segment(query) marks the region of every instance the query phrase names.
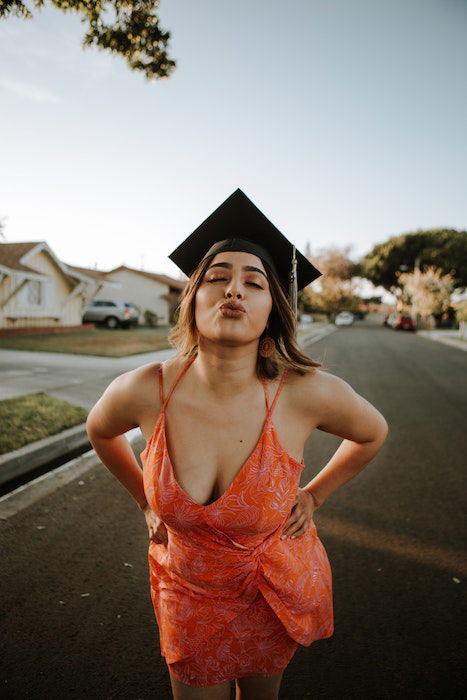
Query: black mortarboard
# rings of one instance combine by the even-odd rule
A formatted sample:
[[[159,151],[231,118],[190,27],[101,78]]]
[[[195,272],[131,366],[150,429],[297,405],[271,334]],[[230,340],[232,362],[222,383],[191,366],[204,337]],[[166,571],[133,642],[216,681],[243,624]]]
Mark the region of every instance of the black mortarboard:
[[[285,290],[289,295],[289,300],[296,316],[297,292],[323,274],[310,263],[266,217],[241,190],[237,189],[213,212],[168,256],[188,277],[206,256],[230,250],[250,252],[266,261],[276,273]]]

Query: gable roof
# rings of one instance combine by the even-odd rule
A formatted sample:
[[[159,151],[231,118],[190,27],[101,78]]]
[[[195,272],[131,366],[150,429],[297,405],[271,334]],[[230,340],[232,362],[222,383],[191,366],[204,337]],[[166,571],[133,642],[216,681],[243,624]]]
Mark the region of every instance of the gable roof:
[[[186,281],[177,280],[166,275],[155,273],[148,272],[140,270],[123,265],[118,267],[111,270],[105,274],[110,275],[115,272],[122,270],[130,271],[138,274],[176,289],[180,291],[184,289],[186,285]]]
[[[0,265],[16,271],[31,273],[45,277],[46,275],[26,265],[21,262],[22,258],[41,242],[35,241],[33,242],[5,243],[0,243]]]

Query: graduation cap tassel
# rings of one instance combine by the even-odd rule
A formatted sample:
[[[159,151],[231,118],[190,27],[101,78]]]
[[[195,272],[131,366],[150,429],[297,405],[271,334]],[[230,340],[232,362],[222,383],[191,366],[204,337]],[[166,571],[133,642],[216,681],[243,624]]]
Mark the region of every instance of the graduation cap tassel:
[[[298,313],[298,302],[297,279],[297,265],[296,250],[295,246],[292,246],[293,251],[292,254],[292,266],[289,275],[289,301],[294,314],[295,319],[297,319]]]

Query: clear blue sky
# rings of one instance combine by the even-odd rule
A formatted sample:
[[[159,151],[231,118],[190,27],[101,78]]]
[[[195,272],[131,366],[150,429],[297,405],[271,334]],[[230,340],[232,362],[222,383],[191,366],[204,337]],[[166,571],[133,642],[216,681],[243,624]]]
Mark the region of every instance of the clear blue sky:
[[[205,0],[161,0],[161,26],[171,31],[170,53],[179,63],[170,80],[147,83],[143,75],[131,71],[122,57],[79,46],[84,27],[75,13],[65,14],[49,6],[31,21],[14,18],[0,21],[0,214],[5,223],[6,241],[46,240],[59,258],[71,264],[108,269],[123,264],[177,276],[178,270],[166,257],[231,192],[239,186],[302,251],[309,240],[312,252],[329,245],[352,245],[351,256],[356,260],[374,245],[395,234],[431,227],[467,228],[467,1],[461,0]]]

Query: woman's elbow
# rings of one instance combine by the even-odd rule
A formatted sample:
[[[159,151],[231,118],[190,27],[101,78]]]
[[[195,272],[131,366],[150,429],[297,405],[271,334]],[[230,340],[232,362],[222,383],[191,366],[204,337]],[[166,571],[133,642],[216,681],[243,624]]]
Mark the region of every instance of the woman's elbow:
[[[376,437],[374,439],[382,443],[385,441],[389,432],[389,427],[388,423],[382,414],[378,412],[378,425]]]

